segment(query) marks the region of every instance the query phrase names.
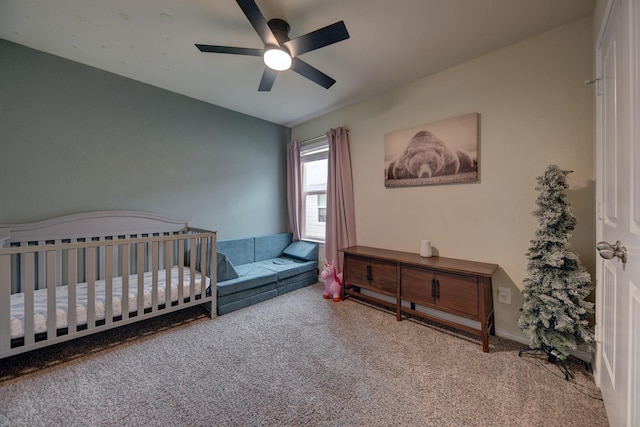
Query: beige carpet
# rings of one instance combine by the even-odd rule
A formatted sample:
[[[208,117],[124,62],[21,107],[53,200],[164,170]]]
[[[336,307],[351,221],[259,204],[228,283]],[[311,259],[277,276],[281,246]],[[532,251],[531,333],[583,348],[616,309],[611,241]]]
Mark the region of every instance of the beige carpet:
[[[559,370],[542,359],[517,357],[522,345],[491,336],[491,353],[483,353],[478,340],[408,320],[397,322],[392,314],[351,300],[337,303],[321,299],[322,288],[319,283],[210,321],[200,307],[0,361],[0,426],[301,426],[607,426],[602,400],[590,374],[580,364],[569,364],[576,379],[567,382]]]

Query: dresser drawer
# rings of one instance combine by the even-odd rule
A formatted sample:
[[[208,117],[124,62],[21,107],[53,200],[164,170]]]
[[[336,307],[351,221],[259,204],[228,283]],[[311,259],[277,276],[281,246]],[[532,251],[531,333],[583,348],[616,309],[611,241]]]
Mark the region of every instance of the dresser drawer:
[[[395,296],[397,291],[397,263],[383,261],[374,259],[350,256],[347,256],[345,267],[344,275],[347,285],[351,285],[373,289],[382,291],[387,294]]]
[[[479,285],[476,277],[448,273],[409,266],[402,266],[401,275],[401,299],[422,305],[434,307],[444,311],[450,311],[456,313],[462,313],[472,316],[479,316]]]

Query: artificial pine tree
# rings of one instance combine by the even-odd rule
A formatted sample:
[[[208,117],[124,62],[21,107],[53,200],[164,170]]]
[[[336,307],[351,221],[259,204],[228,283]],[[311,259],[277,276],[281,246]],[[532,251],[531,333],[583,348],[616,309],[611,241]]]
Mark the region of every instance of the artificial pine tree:
[[[530,338],[530,349],[545,353],[550,361],[559,363],[567,379],[570,375],[564,363],[570,351],[581,345],[591,346],[594,340],[593,330],[588,323],[594,311],[592,303],[585,300],[590,294],[593,288],[589,274],[580,262],[579,257],[567,248],[571,233],[575,228],[576,220],[572,212],[572,208],[566,199],[565,191],[568,187],[566,177],[571,171],[560,170],[557,165],[550,165],[543,176],[537,177],[539,195],[536,201],[538,207],[533,213],[539,220],[534,239],[527,253],[527,274],[524,280],[523,296],[524,300],[518,325]]]

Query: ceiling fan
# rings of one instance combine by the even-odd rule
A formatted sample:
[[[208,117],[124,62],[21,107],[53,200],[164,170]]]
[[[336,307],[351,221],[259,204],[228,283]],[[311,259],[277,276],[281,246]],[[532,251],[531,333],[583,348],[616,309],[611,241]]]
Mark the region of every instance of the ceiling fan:
[[[300,59],[300,55],[350,38],[343,20],[296,38],[290,40],[289,35],[290,25],[282,19],[272,19],[267,22],[257,6],[254,0],[236,0],[238,4],[246,16],[264,44],[264,49],[246,48],[199,44],[194,45],[202,52],[207,52],[257,56],[263,57],[266,66],[259,85],[258,91],[270,91],[273,86],[278,72],[290,69],[308,79],[327,89],[337,81]]]

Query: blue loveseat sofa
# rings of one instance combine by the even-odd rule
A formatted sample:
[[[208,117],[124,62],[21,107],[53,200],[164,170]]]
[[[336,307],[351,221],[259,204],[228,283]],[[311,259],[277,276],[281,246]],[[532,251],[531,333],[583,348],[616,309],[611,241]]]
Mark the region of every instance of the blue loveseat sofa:
[[[314,283],[318,282],[318,243],[303,241],[292,242],[292,236],[289,232],[271,235],[230,240],[217,242],[217,314],[222,315]]]

